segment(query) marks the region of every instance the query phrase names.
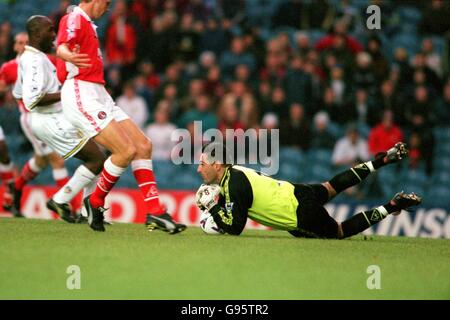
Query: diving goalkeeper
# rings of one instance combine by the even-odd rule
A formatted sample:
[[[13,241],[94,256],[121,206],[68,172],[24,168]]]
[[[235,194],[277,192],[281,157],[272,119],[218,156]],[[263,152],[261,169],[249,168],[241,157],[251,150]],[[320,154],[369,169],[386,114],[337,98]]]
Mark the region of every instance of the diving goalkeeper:
[[[201,155],[198,171],[205,183],[198,190],[196,196],[196,202],[200,209],[209,211],[217,225],[227,233],[234,235],[241,235],[248,218],[266,226],[287,231],[297,237],[340,239],[353,236],[376,224],[391,214],[398,215],[402,210],[421,203],[421,198],[415,194],[397,193],[388,203],[368,211],[361,212],[341,223],[336,222],[327,212],[324,205],[342,191],[363,181],[369,174],[386,165],[398,162],[408,154],[407,146],[401,141],[387,151],[376,156],[374,160],[362,163],[337,175],[330,180],[321,184],[298,184],[276,180],[251,169],[231,164],[226,158],[228,154],[225,147],[221,143],[214,142],[205,146]]]

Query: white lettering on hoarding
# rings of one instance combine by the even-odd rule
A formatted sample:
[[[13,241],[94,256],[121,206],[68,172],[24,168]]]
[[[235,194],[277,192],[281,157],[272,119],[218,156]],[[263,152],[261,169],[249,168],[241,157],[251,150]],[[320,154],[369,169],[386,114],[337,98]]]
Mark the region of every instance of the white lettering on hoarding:
[[[22,204],[21,212],[28,218],[48,219],[53,219],[52,213],[46,207],[47,197],[45,192],[43,189],[33,188],[30,192],[28,196],[26,201]]]

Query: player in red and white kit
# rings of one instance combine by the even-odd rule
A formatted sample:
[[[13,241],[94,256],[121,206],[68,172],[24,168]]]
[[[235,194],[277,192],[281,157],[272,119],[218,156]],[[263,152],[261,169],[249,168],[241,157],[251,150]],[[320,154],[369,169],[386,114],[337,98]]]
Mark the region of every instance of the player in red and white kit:
[[[13,195],[14,200],[11,207],[12,214],[17,217],[21,217],[20,206],[23,187],[32,180],[50,163],[53,170],[53,177],[56,183],[59,188],[63,187],[69,181],[68,172],[64,165],[64,160],[56,153],[44,143],[37,139],[31,131],[29,123],[29,114],[25,107],[19,102],[18,104],[21,115],[20,120],[21,128],[33,147],[34,155],[24,166],[19,176],[12,182],[13,178],[9,179],[9,190]],[[25,46],[28,42],[28,34],[22,31],[15,36],[14,50],[17,54],[16,58],[5,63],[0,70],[0,77],[3,81],[5,86],[12,87],[17,79],[19,56],[24,52]],[[81,197],[76,197],[71,202],[72,208],[79,208],[81,201]],[[12,165],[7,165],[8,170]],[[53,62],[56,63],[56,61],[53,57]],[[11,175],[7,173],[8,177]]]
[[[72,12],[63,17],[60,23],[57,42],[57,55],[66,62],[62,69],[58,64],[58,76],[65,79],[61,93],[61,99],[65,116],[71,123],[88,137],[93,138],[96,142],[109,150],[112,154],[105,162],[102,173],[98,180],[97,186],[92,195],[83,201],[89,215],[91,228],[97,231],[104,231],[103,216],[105,198],[130,163],[133,173],[147,205],[147,219],[146,224],[150,231],[156,229],[162,230],[174,234],[185,230],[187,226],[175,222],[160,203],[151,161],[152,145],[150,141],[130,118],[118,107],[105,89],[104,70],[103,60],[97,33],[97,27],[93,21],[100,18],[107,10],[111,0],[81,0],[79,6],[74,7]],[[84,55],[84,58],[74,57],[74,50]]]
[[[56,67],[50,60],[47,54],[52,48],[56,36],[53,25],[50,19],[44,16],[35,15],[29,18],[26,25],[29,38],[29,42],[19,60],[18,77],[13,92],[15,98],[20,99],[21,103],[28,111],[30,131],[39,139],[65,159],[75,156],[85,162],[76,169],[72,177],[47,203],[48,208],[58,213],[60,217],[68,222],[74,222],[68,202],[83,189],[86,196],[92,192],[96,185],[96,177],[101,171],[106,157],[95,143],[87,138],[69,123],[62,113],[60,99],[60,84],[56,74]]]

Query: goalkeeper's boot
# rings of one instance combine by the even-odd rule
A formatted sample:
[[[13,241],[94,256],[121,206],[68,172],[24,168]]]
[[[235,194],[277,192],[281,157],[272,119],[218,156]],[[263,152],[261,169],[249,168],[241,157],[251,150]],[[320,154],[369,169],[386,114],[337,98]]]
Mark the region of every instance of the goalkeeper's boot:
[[[402,209],[403,210],[409,211],[407,209],[413,206],[419,205],[422,201],[422,197],[419,196],[414,193],[407,194],[402,191],[394,195],[393,199],[389,202],[399,208],[400,210],[391,214],[395,215],[399,215]]]
[[[382,157],[385,164],[389,164],[394,163],[399,161],[408,155],[409,151],[406,144],[402,142],[398,142],[391,148],[385,152],[378,153],[375,157],[377,159]]]
[[[51,199],[47,201],[46,205],[48,209],[56,213],[63,220],[69,223],[75,223],[75,219],[72,215],[71,206],[67,203],[63,203],[61,204],[56,202],[52,199]]]
[[[146,225],[149,231],[157,230],[161,230],[170,234],[174,234],[179,233],[183,231],[187,228],[186,225],[175,222],[167,212],[158,216],[150,214],[147,214]]]
[[[91,229],[95,231],[99,231],[103,232],[105,231],[104,222],[104,213],[106,209],[102,207],[96,208],[92,207],[91,203],[90,202],[90,195],[83,200],[83,202],[88,214],[88,223]]]
[[[12,195],[13,200],[12,202],[11,213],[12,211],[14,217],[16,217],[20,218],[24,217],[20,211],[21,200],[22,196],[22,190],[16,189],[15,184],[16,183],[12,182],[8,184],[10,192]]]

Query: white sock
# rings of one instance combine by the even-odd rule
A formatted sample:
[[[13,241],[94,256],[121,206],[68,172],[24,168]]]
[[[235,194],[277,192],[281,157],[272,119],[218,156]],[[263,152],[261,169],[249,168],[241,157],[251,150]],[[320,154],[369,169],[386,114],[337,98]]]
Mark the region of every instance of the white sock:
[[[99,177],[99,175],[97,175],[83,190],[83,199],[84,199],[93,193],[96,187],[97,181]],[[88,216],[86,209],[84,205],[82,205],[80,213],[83,216],[87,218]]]
[[[53,169],[52,174],[55,181],[61,180],[67,178],[69,174],[66,168],[61,168],[57,169]]]
[[[84,187],[83,192],[83,199],[87,197],[93,193],[96,187],[97,182],[99,177],[99,175],[98,175],[94,177],[91,182]]]
[[[53,200],[58,203],[69,203],[79,192],[93,181],[96,176],[88,169],[84,165],[80,165],[75,172],[71,179],[61,188],[58,191],[53,197]]]

